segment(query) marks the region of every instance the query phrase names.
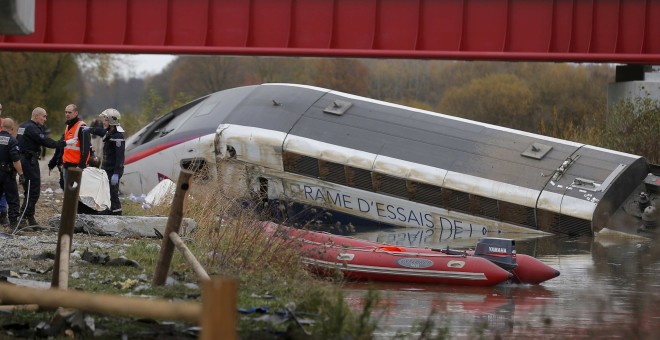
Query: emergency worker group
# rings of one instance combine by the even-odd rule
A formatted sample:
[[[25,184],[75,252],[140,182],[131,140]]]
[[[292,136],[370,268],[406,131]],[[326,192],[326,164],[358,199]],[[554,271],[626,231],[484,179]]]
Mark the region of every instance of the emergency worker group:
[[[69,169],[76,168],[83,170],[84,177],[86,167],[98,167],[98,159],[92,146],[92,135],[100,137],[103,143],[101,167],[106,176],[95,176],[103,182],[99,187],[109,187],[109,207],[102,205],[104,209],[95,213],[102,214],[122,215],[122,209],[119,197],[119,183],[124,171],[125,143],[120,112],[112,108],[104,110],[98,117],[103,126],[90,127],[81,119],[76,104],[67,105],[64,111],[66,122],[61,138],[57,141],[48,137],[46,131],[47,111],[41,107],[37,107],[33,110],[29,119],[19,125],[5,114],[0,103],[0,223],[12,230],[41,230],[35,216],[41,190],[41,173],[38,162],[42,156],[42,148],[56,149],[48,165],[49,175],[56,167],[60,174],[60,188],[64,187]],[[22,202],[20,201],[19,184],[23,190]],[[83,179],[81,187],[87,183]]]

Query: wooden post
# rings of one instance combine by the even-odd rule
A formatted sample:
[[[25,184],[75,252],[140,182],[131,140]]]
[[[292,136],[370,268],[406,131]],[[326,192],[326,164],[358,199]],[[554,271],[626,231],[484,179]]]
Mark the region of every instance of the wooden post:
[[[211,280],[201,282],[202,290],[202,309],[200,317],[200,323],[201,329],[200,338],[205,340],[224,339],[232,340],[237,338],[237,288],[238,284],[235,279],[223,278],[214,278]]]
[[[59,272],[58,276],[59,282],[57,287],[64,290],[68,290],[68,281],[69,257],[71,246],[71,239],[68,234],[63,234],[59,240],[58,244],[60,251],[58,252],[60,261]]]
[[[201,281],[210,280],[209,276],[202,266],[197,260],[194,256],[189,250],[183,241],[176,232],[173,232],[168,235],[172,241],[177,248],[183,255],[196,274],[200,282]]]
[[[95,313],[120,316],[130,316],[156,319],[161,320],[176,320],[199,323],[202,306],[198,303],[188,302],[172,302],[161,299],[149,299],[84,292],[55,289],[45,289],[17,286],[5,283],[0,283],[0,300],[3,304],[7,303],[20,304],[35,304],[46,309],[54,309],[59,307],[72,308]]]
[[[40,307],[36,304],[22,304],[20,305],[0,305],[0,311],[6,312],[23,311],[38,311]]]
[[[73,237],[73,232],[76,218],[82,170],[77,168],[72,167],[67,169],[67,181],[64,187],[64,195],[62,212],[58,234],[58,240],[55,257],[51,287],[55,288],[59,287],[66,290],[68,281],[64,283],[64,287],[61,287],[61,278],[65,276],[68,280],[68,265],[69,253]],[[62,244],[63,238],[68,240],[68,249],[63,249]],[[62,256],[66,257],[64,262],[66,267],[62,266]]]
[[[179,233],[180,226],[183,218],[183,206],[186,194],[189,188],[189,183],[193,173],[186,170],[181,170],[178,181],[170,212],[164,234],[167,236],[163,238],[152,284],[156,286],[164,285],[167,277],[174,249],[174,245],[169,236],[171,232]]]

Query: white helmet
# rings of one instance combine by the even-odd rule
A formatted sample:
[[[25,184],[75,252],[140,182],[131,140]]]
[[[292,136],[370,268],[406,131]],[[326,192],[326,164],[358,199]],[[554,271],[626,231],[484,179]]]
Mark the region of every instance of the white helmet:
[[[121,115],[118,110],[117,110],[113,108],[110,108],[105,110],[99,115],[102,117],[108,119],[110,125],[120,126]]]
[[[125,132],[123,128],[120,125],[121,115],[118,110],[117,110],[113,108],[110,108],[105,110],[98,116],[108,119],[109,125],[114,126],[115,126],[117,131],[120,132]]]

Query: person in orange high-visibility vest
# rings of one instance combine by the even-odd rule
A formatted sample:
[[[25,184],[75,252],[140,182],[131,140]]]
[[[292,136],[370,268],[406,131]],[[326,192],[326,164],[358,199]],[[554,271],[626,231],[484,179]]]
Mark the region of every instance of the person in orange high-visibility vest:
[[[62,158],[62,163],[64,170],[64,183],[66,183],[67,175],[67,168],[76,167],[83,170],[86,167],[89,156],[91,141],[89,132],[82,128],[87,125],[80,119],[77,107],[75,104],[70,104],[65,107],[66,126],[63,138],[66,144],[63,151]]]

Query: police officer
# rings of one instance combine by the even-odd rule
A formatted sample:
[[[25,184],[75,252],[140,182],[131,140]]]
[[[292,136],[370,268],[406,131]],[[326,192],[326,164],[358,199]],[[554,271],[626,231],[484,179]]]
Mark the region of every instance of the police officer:
[[[64,189],[64,184],[62,156],[65,149],[61,147],[57,147],[50,160],[48,163],[49,177],[53,169],[57,167],[59,174],[59,185],[61,189]],[[64,140],[64,136],[63,134],[59,140]]]
[[[25,180],[23,184],[24,192],[24,198],[21,210],[29,225],[39,227],[34,217],[36,204],[39,198],[41,181],[40,182],[39,156],[41,146],[52,148],[56,148],[59,143],[45,136],[43,126],[46,122],[47,113],[45,109],[38,107],[32,111],[31,119],[21,124],[17,133],[17,137],[21,154],[21,162],[24,173]],[[64,147],[64,140],[59,145]]]
[[[4,118],[1,124],[2,128],[0,132],[0,195],[5,194],[8,204],[9,228],[16,229],[19,215],[19,196],[18,187],[16,183],[16,174],[18,173],[20,182],[24,181],[19,144],[15,137],[16,133],[16,127],[13,120],[9,118]]]
[[[119,181],[123,174],[124,168],[125,147],[124,130],[120,125],[121,114],[115,108],[110,108],[105,110],[99,115],[102,119],[103,127],[85,127],[91,134],[103,137],[103,157],[102,168],[106,173],[110,182],[111,215],[122,215],[122,210],[121,203],[119,199]]]

